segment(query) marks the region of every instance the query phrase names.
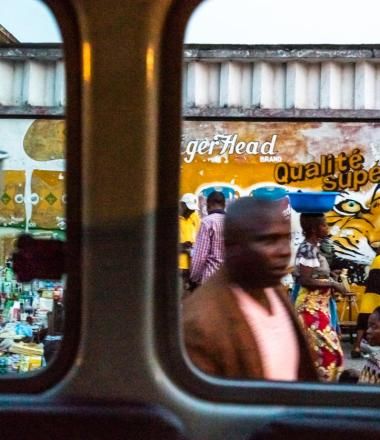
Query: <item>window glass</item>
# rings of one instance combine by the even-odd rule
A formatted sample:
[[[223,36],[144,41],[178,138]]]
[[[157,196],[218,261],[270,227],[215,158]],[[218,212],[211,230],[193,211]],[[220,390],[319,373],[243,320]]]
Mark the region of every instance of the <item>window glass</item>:
[[[380,40],[377,29],[376,14],[369,17],[367,11],[373,10],[374,6],[372,0],[364,0],[359,7],[354,0],[345,1],[344,12],[339,1],[321,0],[311,13],[304,5],[301,0],[289,0],[285,2],[280,2],[276,0],[256,0],[251,2],[247,0],[235,0],[232,8],[229,0],[204,0],[193,13],[188,23],[185,39],[186,44],[208,44],[378,44]]]
[[[64,308],[63,303],[65,280],[61,273],[52,275],[50,266],[56,254],[62,259],[61,248],[66,236],[65,133],[65,74],[60,32],[52,14],[42,2],[34,0],[3,0],[0,12],[0,269],[0,374],[21,374],[40,369],[47,365],[54,356],[62,340]],[[32,238],[18,244],[19,237],[26,234]],[[58,245],[58,255],[51,247],[46,247],[47,242]],[[42,243],[41,250],[35,249]]]
[[[184,341],[187,353],[194,364],[206,373],[233,379],[316,380],[327,382],[380,382],[379,343],[376,330],[380,320],[380,310],[371,315],[380,304],[379,275],[380,126],[378,122],[380,114],[380,59],[371,47],[357,43],[377,44],[379,37],[367,22],[360,36],[351,32],[362,24],[358,16],[365,11],[352,2],[347,3],[346,20],[339,20],[339,2],[329,2],[329,14],[322,27],[310,26],[310,13],[296,0],[284,3],[240,0],[233,4],[222,0],[210,0],[202,3],[190,19],[185,38],[183,89],[183,113],[179,207],[179,272],[182,282]],[[313,13],[313,21],[326,9],[322,7]],[[285,304],[277,294],[280,289],[288,298]],[[367,331],[369,315],[372,330]],[[318,359],[313,362],[310,352]]]

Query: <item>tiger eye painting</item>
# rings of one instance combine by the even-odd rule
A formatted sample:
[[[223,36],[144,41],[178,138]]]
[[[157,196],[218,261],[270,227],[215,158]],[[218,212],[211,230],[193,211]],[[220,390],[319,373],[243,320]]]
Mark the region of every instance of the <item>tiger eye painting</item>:
[[[181,149],[180,193],[192,192],[198,196],[202,215],[206,214],[205,199],[212,189],[222,190],[228,202],[238,197],[251,194],[255,188],[269,184],[279,186],[291,191],[338,191],[333,209],[326,214],[330,232],[333,266],[338,269],[346,268],[352,288],[360,293],[369,266],[375,255],[374,250],[380,242],[380,123],[334,122],[299,122],[197,121],[183,121]],[[299,222],[299,213],[292,211],[292,247],[293,253],[303,239]],[[266,143],[271,144],[266,148],[252,148]],[[198,149],[191,149],[195,144]]]
[[[354,282],[361,283],[364,281],[366,268],[370,265],[374,257],[374,248],[378,247],[380,243],[380,185],[376,184],[367,191],[363,192],[344,191],[338,196],[333,210],[327,213],[327,219],[334,246],[334,253],[336,261],[336,266],[350,269],[350,276]]]

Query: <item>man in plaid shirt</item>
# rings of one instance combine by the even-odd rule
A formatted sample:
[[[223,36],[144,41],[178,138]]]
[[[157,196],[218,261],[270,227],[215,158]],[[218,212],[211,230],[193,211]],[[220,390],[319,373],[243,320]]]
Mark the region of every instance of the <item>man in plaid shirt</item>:
[[[197,284],[201,284],[217,271],[224,261],[224,241],[223,237],[225,210],[225,198],[222,192],[214,191],[209,194],[207,201],[207,207],[208,215],[202,220],[199,232],[196,239],[192,258],[190,279]]]

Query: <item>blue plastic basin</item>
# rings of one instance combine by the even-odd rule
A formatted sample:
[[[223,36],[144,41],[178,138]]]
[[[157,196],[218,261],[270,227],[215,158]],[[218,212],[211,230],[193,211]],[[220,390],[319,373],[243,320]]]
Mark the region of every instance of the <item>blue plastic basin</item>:
[[[291,207],[296,211],[302,213],[321,213],[329,211],[334,207],[336,197],[340,192],[326,192],[322,191],[318,192],[289,192],[288,195],[290,199]]]

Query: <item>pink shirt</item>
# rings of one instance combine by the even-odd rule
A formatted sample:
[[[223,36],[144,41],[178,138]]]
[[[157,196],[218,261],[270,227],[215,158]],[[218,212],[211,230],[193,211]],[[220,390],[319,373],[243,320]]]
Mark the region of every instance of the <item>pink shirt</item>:
[[[271,307],[271,313],[268,312],[261,304],[245,291],[239,287],[233,286],[232,290],[238,302],[239,307],[247,321],[259,349],[264,373],[264,378],[270,380],[281,380],[292,381],[297,380],[300,355],[295,330],[293,324],[285,307],[271,287],[264,290]]]

